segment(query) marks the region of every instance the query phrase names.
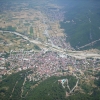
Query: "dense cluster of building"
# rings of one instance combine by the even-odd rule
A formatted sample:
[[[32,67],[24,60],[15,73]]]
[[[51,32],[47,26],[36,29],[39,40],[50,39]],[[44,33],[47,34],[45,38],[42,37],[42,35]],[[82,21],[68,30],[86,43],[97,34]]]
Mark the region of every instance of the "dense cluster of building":
[[[98,59],[94,60],[94,59],[87,58],[89,59],[77,59],[74,57],[72,57],[66,54],[66,55],[61,54],[61,53],[50,51],[41,50],[40,52],[28,51],[21,50],[17,51],[12,51],[11,50],[10,55],[6,60],[2,58],[2,60],[0,57],[0,64],[5,62],[8,63],[9,61],[9,65],[7,70],[6,67],[0,67],[0,71],[1,69],[0,74],[0,75],[9,74],[11,74],[11,70],[15,70],[13,71],[17,72],[22,70],[31,69],[36,73],[37,73],[38,76],[42,78],[44,76],[49,77],[54,75],[58,75],[58,73],[70,71],[71,73],[78,72],[82,73],[82,71],[83,71],[87,68],[91,66],[95,67],[95,68],[100,65],[100,60]]]
[[[69,72],[73,74],[75,77],[75,73],[77,73],[77,72],[81,74],[83,74],[87,69],[91,68],[95,70],[99,70],[100,68],[99,69],[100,63],[100,59],[93,58],[79,59],[76,58],[68,55],[69,54],[65,54],[58,52],[56,52],[44,49],[39,52],[36,52],[32,50],[30,51],[24,51],[24,49],[22,49],[18,51],[13,51],[12,49],[8,58],[1,57],[0,60],[0,78],[2,78],[2,75],[8,74],[12,74],[13,70],[14,72],[18,72],[24,70],[30,69],[36,74],[32,75],[29,75],[29,79],[32,80],[32,79],[35,80],[45,77],[49,77],[55,75],[59,76],[59,75],[63,73],[67,73]],[[38,77],[38,78],[35,77],[39,76]]]

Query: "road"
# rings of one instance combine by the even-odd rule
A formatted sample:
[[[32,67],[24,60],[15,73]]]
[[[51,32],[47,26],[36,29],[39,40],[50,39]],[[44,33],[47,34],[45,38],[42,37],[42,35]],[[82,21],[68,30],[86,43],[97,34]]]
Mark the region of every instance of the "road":
[[[38,45],[42,45],[46,47],[48,46],[48,47],[52,48],[52,50],[59,52],[63,52],[65,51],[61,48],[57,46],[53,45],[49,43],[43,43],[39,41],[30,39],[26,36],[21,34],[21,33],[9,31],[4,31],[0,30],[0,32],[6,32],[14,34],[23,38],[26,40],[27,40],[31,43],[37,44]]]
[[[83,46],[82,46],[77,49],[81,49],[85,47],[90,46],[99,41],[100,41],[100,39],[99,39],[97,40],[96,40]]]
[[[87,54],[83,51],[78,51],[66,50],[55,45],[53,45],[49,43],[43,43],[39,41],[35,40],[33,40],[24,35],[21,34],[21,33],[9,31],[4,31],[0,30],[0,32],[6,32],[14,34],[21,37],[26,40],[27,40],[31,43],[44,46],[44,48],[45,46],[47,50],[55,51],[60,53],[64,55],[66,54],[72,57],[74,57],[78,59],[86,59],[86,57],[93,57],[91,58],[95,57],[100,59],[100,54],[96,53],[92,53],[92,52]],[[93,43],[94,43],[98,41],[100,41],[100,39],[92,42]],[[90,43],[91,44],[86,44],[88,45],[92,44]],[[81,48],[81,47],[80,46],[80,48]]]
[[[67,87],[69,90],[70,92],[70,88],[68,83],[68,79],[66,80],[67,82]]]
[[[26,80],[26,76],[23,83],[23,84],[21,88],[21,98],[23,98],[23,95],[22,97],[24,90],[24,88],[23,90]]]
[[[74,87],[70,92],[71,94],[73,92],[78,85],[79,81],[79,79],[78,79],[75,86]]]
[[[10,98],[11,98],[16,86],[18,83],[18,81],[16,81],[15,85],[12,90],[12,92],[10,96]]]

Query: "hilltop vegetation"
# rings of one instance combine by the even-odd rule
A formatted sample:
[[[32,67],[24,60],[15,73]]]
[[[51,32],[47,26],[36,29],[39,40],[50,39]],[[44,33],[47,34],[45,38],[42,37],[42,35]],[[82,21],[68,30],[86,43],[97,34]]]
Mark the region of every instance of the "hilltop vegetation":
[[[68,76],[59,76],[61,77],[54,76],[49,78],[43,81],[41,79],[39,83],[38,81],[36,82],[30,81],[27,79],[23,89],[24,91],[22,94],[22,89],[24,80],[27,75],[33,73],[30,71],[21,71],[23,72],[19,72],[15,74],[9,75],[11,76],[6,76],[4,80],[0,83],[0,100],[53,100],[57,99],[62,100],[100,100],[100,92],[99,87],[100,85],[98,84],[99,80],[95,80],[95,84],[96,86],[94,88],[86,82],[80,82],[83,80],[81,79],[78,85],[81,89],[77,90],[79,91],[74,91],[72,94],[67,97],[66,94],[66,88],[64,89],[61,83],[58,82],[58,80],[62,79],[66,79],[66,77],[69,81],[70,88],[73,88],[75,86],[76,82],[76,81],[75,77],[67,75]],[[100,77],[100,73],[99,73],[94,76],[96,77]],[[83,90],[84,92],[81,91]]]
[[[99,24],[100,20],[100,9],[99,4],[100,6],[100,1],[94,1],[90,0],[86,1],[86,0],[83,1],[79,0],[79,2],[74,2],[74,4],[70,4],[71,2],[69,3],[68,1],[68,7],[67,5],[65,9],[66,13],[65,15],[65,19],[62,23],[61,21],[61,28],[64,28],[65,29],[65,33],[66,33],[68,37],[67,36],[67,41],[69,41],[74,48],[77,48],[85,45],[92,42],[93,41],[100,39],[100,22]],[[92,48],[99,48],[100,46],[98,41],[97,44],[96,42]],[[91,47],[91,46],[90,45],[89,49]],[[87,49],[86,47],[85,49]]]

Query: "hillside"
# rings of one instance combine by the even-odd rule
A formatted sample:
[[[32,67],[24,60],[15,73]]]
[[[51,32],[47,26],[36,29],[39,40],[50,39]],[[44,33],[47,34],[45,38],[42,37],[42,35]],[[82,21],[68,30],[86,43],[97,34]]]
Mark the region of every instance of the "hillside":
[[[69,83],[69,88],[71,89],[75,86],[76,82],[77,79],[73,76],[71,75],[63,76],[57,77],[59,76],[54,76],[44,80],[36,81],[38,82],[29,81],[27,77],[30,74],[32,74],[32,71],[26,70],[28,71],[17,72],[19,73],[13,74],[9,76],[4,77],[4,79],[0,84],[0,100],[57,100],[55,99],[64,100],[96,100],[100,100],[100,83],[99,85],[100,79],[92,81],[91,78],[87,80],[82,78],[82,80],[81,78],[78,84],[78,87],[73,92],[69,94],[69,90],[68,90],[67,86]],[[60,80],[65,80],[63,79],[68,79],[68,84],[66,84],[66,80],[64,84],[61,84]],[[96,77],[100,77],[100,72],[94,75]],[[96,84],[95,85],[95,86],[92,85]],[[89,81],[90,83],[87,82]],[[65,85],[65,89],[64,87]]]
[[[65,33],[66,33],[68,37],[67,36],[67,41],[69,41],[74,48],[78,49],[80,47],[92,42],[93,41],[100,39],[100,12],[99,13],[100,9],[100,1],[96,1],[90,0],[86,1],[86,0],[83,1],[79,0],[79,2],[78,3],[74,2],[73,2],[74,4],[68,2],[68,4],[65,9],[66,13],[65,14],[65,18],[63,22],[61,22],[61,28],[64,28],[65,29]],[[95,43],[95,44],[87,46],[89,48],[96,48],[100,49],[100,43],[98,42]],[[88,48],[84,48],[82,49],[86,49]]]

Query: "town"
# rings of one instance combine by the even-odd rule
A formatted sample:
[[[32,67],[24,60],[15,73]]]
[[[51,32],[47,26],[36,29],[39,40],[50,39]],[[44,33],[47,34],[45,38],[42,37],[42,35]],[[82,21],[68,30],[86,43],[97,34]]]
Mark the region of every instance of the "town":
[[[54,97],[55,100],[66,100],[67,97],[79,95],[79,93],[85,95],[87,99],[89,94],[89,96],[96,94],[95,90],[99,91],[100,84],[98,85],[100,78],[100,47],[96,48],[91,48],[94,44],[98,46],[96,43],[100,41],[98,37],[98,27],[100,30],[100,26],[95,23],[96,19],[94,19],[95,12],[97,16],[97,12],[91,10],[95,8],[88,7],[88,10],[84,9],[81,10],[82,6],[74,10],[75,7],[72,5],[78,5],[78,4],[70,2],[62,3],[61,4],[62,0],[29,0],[24,2],[19,0],[14,2],[6,3],[2,1],[0,3],[1,7],[0,12],[0,84],[0,98],[6,98],[1,100],[13,99],[12,100],[18,97],[16,100],[28,100],[28,95],[31,100],[41,100],[48,100],[41,97],[45,95],[49,100],[53,100],[48,98]],[[39,99],[34,98],[38,95]],[[82,5],[86,5],[83,2]],[[96,17],[97,18],[99,21],[99,17]],[[79,99],[82,96],[80,95]],[[30,97],[33,96],[33,98]],[[89,25],[88,23],[89,20]],[[93,23],[93,28],[92,26]]]
[[[34,50],[28,51],[24,51],[26,50],[22,49],[18,51],[15,51],[11,50],[10,53],[9,57],[5,59],[6,58],[0,58],[0,65],[1,63],[2,67],[0,67],[0,74],[2,78],[2,75],[10,74],[15,73],[20,71],[29,69],[33,71],[33,75],[30,76],[29,79],[34,81],[35,78],[39,79],[38,80],[45,77],[45,78],[53,76],[65,75],[69,73],[75,75],[77,78],[78,77],[80,75],[84,75],[84,71],[92,69],[94,71],[96,70],[100,70],[99,66],[100,64],[100,59],[96,58],[88,58],[88,57],[84,59],[74,58],[76,57],[69,56],[69,54],[63,54],[58,52],[43,50],[39,51],[41,52],[32,51]],[[77,76],[77,75],[78,72],[80,74]],[[4,65],[7,64],[7,67]]]

